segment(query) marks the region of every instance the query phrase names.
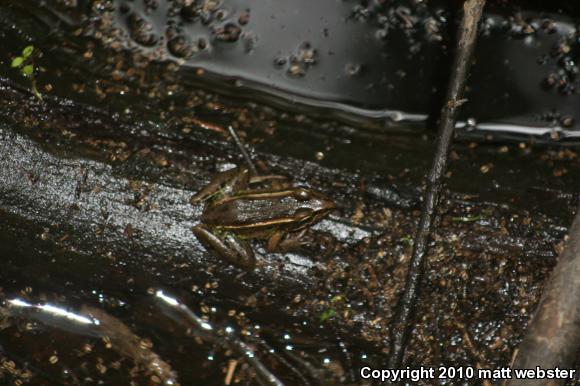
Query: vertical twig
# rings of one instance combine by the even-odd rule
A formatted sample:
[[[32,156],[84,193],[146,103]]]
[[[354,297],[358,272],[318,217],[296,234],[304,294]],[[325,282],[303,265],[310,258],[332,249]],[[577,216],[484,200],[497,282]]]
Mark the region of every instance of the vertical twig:
[[[258,174],[257,170],[248,153],[245,147],[234,128],[230,125],[229,124],[228,129],[228,130],[236,145],[239,149],[241,152],[244,159],[250,170],[254,176],[258,176]]]
[[[405,288],[400,300],[391,331],[390,342],[390,355],[387,367],[393,369],[401,367],[404,352],[410,330],[414,308],[418,295],[418,290],[423,270],[423,264],[434,216],[434,210],[439,198],[442,184],[442,176],[445,168],[459,108],[464,102],[463,95],[467,73],[470,66],[476,40],[478,23],[486,0],[467,0],[464,4],[464,11],[459,32],[458,45],[453,64],[453,70],[447,94],[447,100],[442,109],[438,133],[438,141],[431,169],[428,178],[419,225],[414,240],[414,247],[408,270]]]
[[[525,337],[516,353],[512,367],[516,369],[534,369],[538,366],[543,369],[574,369],[574,365],[580,351],[580,210],[579,208],[569,233],[569,239],[549,280],[537,310],[530,323]],[[565,379],[512,379],[505,383],[510,386],[523,385],[555,385],[567,383]]]

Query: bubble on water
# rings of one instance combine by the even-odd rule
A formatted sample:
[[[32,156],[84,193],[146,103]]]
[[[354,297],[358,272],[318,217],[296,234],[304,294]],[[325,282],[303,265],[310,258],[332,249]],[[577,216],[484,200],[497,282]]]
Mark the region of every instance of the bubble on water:
[[[177,36],[168,41],[167,47],[170,53],[175,56],[179,58],[189,58],[193,53],[193,48],[190,42],[183,36]]]
[[[226,19],[228,15],[228,11],[224,9],[221,9],[216,12],[216,16],[217,20],[224,20]]]
[[[148,12],[155,11],[159,6],[159,0],[144,0],[145,10]]]
[[[249,33],[244,33],[242,34],[243,38],[244,48],[245,53],[249,53],[253,51],[256,46],[258,41],[258,37],[256,35]]]
[[[570,128],[574,125],[575,121],[573,117],[569,115],[565,115],[567,116],[563,116],[560,120],[561,125],[566,128]]]
[[[477,123],[476,119],[472,117],[471,117],[466,120],[466,129],[467,131],[471,131],[476,129]]]
[[[208,46],[208,40],[202,37],[200,39],[199,37],[197,44],[199,49],[202,50],[206,49]]]
[[[300,46],[297,57],[299,61],[310,64],[316,63],[317,50],[316,52],[316,50],[312,48],[311,44],[309,42],[305,42]]]
[[[290,76],[297,77],[305,76],[308,69],[317,63],[318,59],[318,51],[308,42],[303,42],[296,51],[286,56],[280,56],[274,59],[274,65],[277,67],[285,67],[287,72]]]
[[[298,63],[292,63],[288,69],[288,74],[295,77],[300,77],[305,75],[307,73],[306,72],[303,66],[302,66]]]
[[[195,1],[188,5],[187,5],[181,8],[180,13],[181,17],[186,21],[190,22],[197,18],[199,15],[199,11],[198,6],[197,6]]]
[[[388,34],[388,30],[385,28],[383,29],[378,29],[375,33],[376,38],[380,40],[384,40],[387,38]]]
[[[353,76],[360,74],[362,67],[362,66],[358,64],[348,63],[345,67],[345,71],[347,74],[347,75],[352,77]]]
[[[222,41],[229,42],[236,42],[240,38],[241,32],[241,28],[237,25],[230,22],[219,28],[215,32],[215,38]]]
[[[129,16],[128,19],[129,30],[131,38],[141,45],[146,46],[152,46],[156,44],[158,40],[158,38],[154,31],[153,24],[138,14],[134,13]]]
[[[245,11],[238,17],[238,23],[242,26],[244,26],[248,24],[250,17],[250,13],[249,9]]]

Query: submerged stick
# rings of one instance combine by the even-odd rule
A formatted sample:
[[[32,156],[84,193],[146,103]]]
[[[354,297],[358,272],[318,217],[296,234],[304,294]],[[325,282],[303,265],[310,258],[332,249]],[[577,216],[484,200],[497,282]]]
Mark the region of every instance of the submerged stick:
[[[574,366],[580,352],[580,208],[569,231],[569,238],[565,247],[543,293],[542,298],[528,328],[527,333],[516,354],[512,368],[517,369],[534,369],[538,366],[545,370],[558,368],[564,370],[577,370]],[[513,378],[505,383],[510,386],[523,385],[557,385],[566,383],[567,379],[517,379]],[[572,378],[579,376],[575,373]]]
[[[407,342],[413,316],[413,312],[418,296],[418,290],[423,271],[423,264],[434,216],[434,210],[439,198],[442,185],[442,177],[446,164],[459,108],[465,101],[463,97],[467,73],[470,66],[477,35],[477,27],[486,0],[469,0],[464,3],[464,12],[459,31],[459,39],[447,95],[447,102],[442,108],[438,134],[438,141],[431,169],[428,178],[419,225],[414,240],[414,247],[407,275],[406,285],[398,306],[397,313],[392,324],[390,339],[390,355],[387,368],[395,369],[401,367],[405,348]]]
[[[175,298],[168,296],[158,289],[155,293],[155,298],[161,301],[163,305],[173,312],[170,316],[179,323],[185,321],[185,326],[194,325],[196,332],[201,337],[233,352],[252,366],[256,372],[260,382],[267,386],[284,386],[284,383],[277,378],[262,362],[256,355],[252,347],[233,335],[220,335],[209,322],[205,321],[197,315],[183,303]]]

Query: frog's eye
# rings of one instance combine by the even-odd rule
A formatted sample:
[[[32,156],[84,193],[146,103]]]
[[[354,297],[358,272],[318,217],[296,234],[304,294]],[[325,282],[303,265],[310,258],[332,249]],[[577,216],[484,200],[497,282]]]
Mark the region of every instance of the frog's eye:
[[[298,219],[304,219],[309,217],[313,212],[313,210],[309,208],[298,208],[294,213],[294,217]]]
[[[301,201],[305,201],[310,199],[310,193],[305,189],[298,189],[294,194],[294,195],[296,199]]]

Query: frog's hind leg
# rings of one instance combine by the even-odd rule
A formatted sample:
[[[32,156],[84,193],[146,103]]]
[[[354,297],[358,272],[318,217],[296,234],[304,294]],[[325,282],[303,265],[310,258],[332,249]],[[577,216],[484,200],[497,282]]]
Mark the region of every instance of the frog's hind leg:
[[[232,235],[226,235],[223,237],[219,237],[203,225],[197,225],[192,228],[192,231],[201,244],[211,253],[222,258],[231,264],[240,268],[250,269],[254,267],[256,263],[256,260],[250,244],[244,240],[238,240]]]
[[[260,176],[252,176],[249,181],[250,184],[257,184],[268,183],[272,189],[278,190],[279,189],[284,189],[290,186],[288,177],[281,175],[262,175]]]
[[[234,168],[215,174],[207,186],[191,197],[191,203],[194,205],[199,202],[207,200],[218,194],[229,195],[238,191],[246,188],[250,180],[250,174],[248,169],[244,167],[240,168]]]
[[[272,181],[287,181],[288,177],[281,175],[259,175],[257,176],[252,176],[250,179],[250,183],[255,184],[253,183],[258,183]]]

